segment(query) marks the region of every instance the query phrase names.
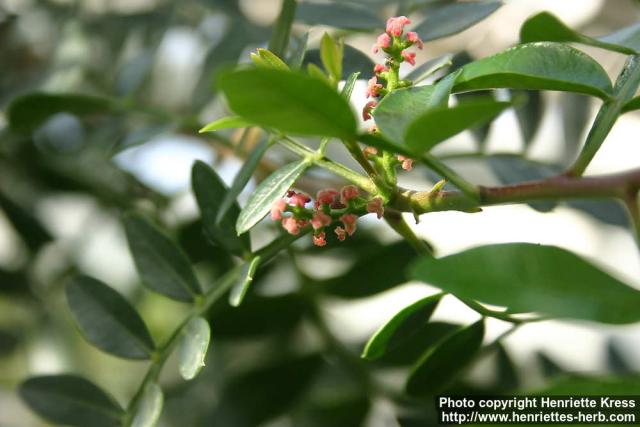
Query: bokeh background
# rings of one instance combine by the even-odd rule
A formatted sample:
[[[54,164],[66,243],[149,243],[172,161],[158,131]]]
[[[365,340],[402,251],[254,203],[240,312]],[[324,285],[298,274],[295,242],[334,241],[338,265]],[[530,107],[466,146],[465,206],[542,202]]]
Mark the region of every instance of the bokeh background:
[[[144,363],[122,361],[97,351],[82,340],[71,321],[62,290],[68,277],[80,271],[101,279],[134,301],[157,338],[166,337],[186,312],[186,307],[143,290],[130,257],[119,218],[123,211],[140,210],[155,218],[182,244],[203,277],[212,281],[230,258],[202,238],[189,180],[193,160],[206,160],[229,184],[250,147],[265,136],[258,131],[197,135],[198,126],[228,113],[224,101],[215,91],[215,74],[234,63],[247,61],[251,51],[266,46],[280,0],[0,0],[0,371],[0,427],[43,426],[18,399],[14,387],[28,375],[63,372],[83,373],[126,403],[144,373]],[[163,426],[216,425],[241,404],[220,392],[228,378],[269,361],[283,366],[276,377],[264,376],[263,383],[299,376],[292,354],[319,347],[318,338],[305,321],[304,306],[293,292],[301,280],[332,289],[323,296],[322,313],[335,335],[357,355],[366,339],[395,312],[419,298],[437,292],[433,287],[401,281],[404,251],[381,250],[398,238],[380,222],[366,217],[359,237],[346,247],[322,250],[301,246],[294,270],[290,259],[279,259],[261,276],[246,307],[235,310],[220,306],[211,314],[213,340],[207,368],[194,384],[185,384],[171,367],[163,380],[168,390]],[[550,205],[489,207],[479,214],[437,213],[426,215],[414,229],[443,255],[485,243],[519,241],[559,245],[582,255],[631,284],[640,287],[640,259],[620,206],[608,203]],[[468,132],[441,145],[436,152],[469,179],[484,184],[524,180],[571,162],[600,101],[574,95],[543,93],[540,101],[545,108],[525,154],[536,162],[514,160],[508,153],[522,153],[525,141],[515,111],[505,113],[489,128]],[[640,370],[640,327],[607,327],[590,323],[549,321],[526,325],[504,342],[513,372],[510,385],[533,390],[559,371],[629,374]],[[496,13],[463,33],[428,43],[417,62],[453,52],[459,62],[496,53],[516,43],[521,22],[538,11],[550,10],[565,22],[589,35],[605,34],[640,19],[640,3],[630,0],[508,0]],[[304,395],[291,385],[291,396],[283,398],[284,416],[264,410],[259,423],[270,426],[320,425],[336,394],[351,404],[342,409],[367,426],[399,426],[388,401],[367,403],[349,377],[329,362]],[[7,128],[6,108],[15,97],[36,91],[104,95],[121,100],[122,110],[119,114],[89,115],[60,113],[26,135]],[[640,166],[639,113],[622,116],[587,172],[592,175]],[[324,31],[345,36],[346,43],[374,59],[369,50],[378,30],[353,32],[309,23],[332,22],[330,18],[301,16],[294,26],[295,38],[310,30],[310,47],[315,48]],[[382,293],[365,290],[375,275],[348,274],[347,279],[331,282],[331,278],[349,270],[355,261],[397,269]],[[443,323],[468,323],[479,316],[452,298],[446,298],[433,317]],[[489,359],[475,365],[467,380],[479,386],[491,384],[501,372],[501,362]],[[615,78],[625,60],[621,55],[581,46]],[[435,179],[421,167],[400,177],[403,186],[426,189]],[[299,184],[306,191],[341,183],[316,170]],[[397,6],[396,2],[359,0],[383,21]],[[256,180],[284,162],[287,154],[274,149],[262,164]],[[393,386],[401,376],[403,361],[390,361],[381,377]],[[253,236],[255,247],[274,235],[271,224],[264,223]],[[480,145],[497,155],[490,161],[464,156]],[[438,1],[421,1],[412,16],[417,23]],[[357,84],[353,106],[358,111],[364,103],[365,80]],[[352,164],[343,149],[333,143],[328,156]],[[487,340],[497,337],[508,325],[491,320]],[[265,387],[265,397],[280,389]],[[242,197],[256,187],[253,180]],[[349,285],[364,290],[350,293]]]

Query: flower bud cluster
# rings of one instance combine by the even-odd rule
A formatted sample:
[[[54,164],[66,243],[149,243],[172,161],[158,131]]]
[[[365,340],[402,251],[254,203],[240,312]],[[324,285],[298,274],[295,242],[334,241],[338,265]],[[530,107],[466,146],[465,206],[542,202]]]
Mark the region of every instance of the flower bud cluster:
[[[304,227],[311,226],[313,230],[313,243],[317,246],[326,246],[326,229],[340,222],[333,230],[339,240],[344,241],[348,236],[352,236],[356,230],[356,222],[360,215],[367,213],[375,213],[379,219],[383,217],[384,211],[382,199],[377,197],[367,201],[366,199],[360,196],[358,188],[352,185],[344,186],[340,191],[331,188],[318,191],[314,202],[307,194],[289,190],[285,198],[277,200],[271,207],[271,218],[276,221],[280,221],[283,228],[290,234],[297,235]]]

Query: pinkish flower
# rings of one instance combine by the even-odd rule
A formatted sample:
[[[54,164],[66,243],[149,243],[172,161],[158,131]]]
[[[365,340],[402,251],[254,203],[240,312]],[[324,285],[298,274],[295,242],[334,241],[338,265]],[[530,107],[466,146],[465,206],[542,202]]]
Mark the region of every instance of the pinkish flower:
[[[346,230],[339,226],[337,226],[334,231],[337,236],[338,240],[343,241],[346,239]]]
[[[332,205],[338,198],[340,193],[334,189],[330,188],[328,189],[324,189],[317,192],[316,199],[316,205]]]
[[[282,220],[282,225],[285,230],[290,234],[295,235],[299,234],[299,225],[297,221],[294,217],[287,217]]]
[[[368,81],[368,85],[366,93],[366,97],[376,97],[380,94],[379,93],[383,86],[382,85],[377,83],[377,78],[378,77],[374,76]]]
[[[386,49],[390,47],[391,45],[391,38],[388,33],[383,33],[377,37],[376,43],[374,45],[372,49],[372,53],[376,54],[378,53],[380,49]]]
[[[402,35],[403,30],[404,26],[405,26],[411,23],[410,19],[405,16],[400,16],[398,17],[392,17],[387,20],[386,27],[386,33],[398,37]]]
[[[408,52],[407,50],[403,50],[401,53],[401,54],[405,61],[409,62],[411,65],[415,65],[416,62],[415,61],[416,54],[412,52]]]
[[[374,72],[375,74],[379,74],[383,72],[386,72],[390,69],[384,65],[380,64],[376,64],[374,67]]]
[[[377,155],[378,155],[378,149],[374,147],[368,146],[363,151],[363,152],[366,158],[367,157]]]
[[[322,228],[331,224],[333,220],[332,220],[331,216],[328,215],[321,211],[318,211],[314,213],[312,218],[310,222],[314,230],[317,230]]]
[[[359,191],[357,187],[353,185],[346,185],[348,186],[344,186],[341,190],[341,196],[340,201],[343,205],[347,206],[348,205],[348,201],[358,197],[359,193]]]
[[[366,208],[367,212],[374,213],[376,213],[378,219],[382,218],[384,214],[384,210],[382,198],[376,197],[368,202]]]
[[[287,204],[284,199],[277,199],[272,205],[270,215],[271,213],[271,218],[276,221],[280,220],[282,219],[282,215],[286,210]]]
[[[358,218],[358,216],[354,214],[346,214],[340,217],[340,221],[344,224],[345,230],[349,236],[352,236],[356,230],[356,222]]]
[[[322,247],[326,245],[327,244],[326,239],[326,234],[323,232],[320,233],[316,235],[313,235],[313,244],[317,246]]]
[[[402,169],[408,171],[412,170],[412,166],[413,160],[404,156],[400,155],[398,155],[397,158],[401,163],[402,161]]]
[[[303,193],[296,193],[294,192],[293,194],[289,196],[289,203],[294,206],[304,207],[306,203],[307,203],[311,200],[310,197]]]
[[[363,120],[367,121],[371,119],[372,118],[371,113],[372,109],[376,107],[378,105],[377,101],[373,100],[367,103],[364,107],[362,113]]]
[[[421,40],[416,32],[408,32],[406,35],[406,39],[410,42],[417,45],[418,48],[422,50],[424,46],[424,44],[422,40]]]
[[[378,128],[377,128],[376,124],[372,124],[368,130],[369,133],[373,134],[378,132]]]

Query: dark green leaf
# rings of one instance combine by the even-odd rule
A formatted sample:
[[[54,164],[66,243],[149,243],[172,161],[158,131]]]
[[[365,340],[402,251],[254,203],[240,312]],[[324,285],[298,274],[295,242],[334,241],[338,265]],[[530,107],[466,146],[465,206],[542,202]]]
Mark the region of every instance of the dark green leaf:
[[[430,12],[425,20],[414,29],[419,35],[423,41],[428,41],[438,39],[458,33],[470,27],[486,18],[502,6],[502,1],[468,1],[470,2],[454,3],[448,4],[438,8]]]
[[[512,94],[517,97],[520,92],[526,94],[527,102],[515,109],[516,115],[523,139],[525,148],[529,146],[533,140],[540,125],[544,112],[544,108],[542,96],[539,91],[519,91]]]
[[[372,360],[380,357],[389,350],[396,348],[404,342],[413,338],[415,333],[428,322],[432,314],[435,310],[441,298],[440,293],[420,300],[406,307],[399,312],[379,329],[369,340],[361,356]]]
[[[155,382],[149,382],[145,388],[140,403],[131,423],[131,427],[154,427],[156,426],[162,412],[164,397],[161,389]]]
[[[155,345],[144,322],[136,310],[117,292],[105,284],[95,279],[85,276],[81,276],[76,278],[67,285],[66,292],[68,303],[74,318],[85,338],[94,345],[102,350],[120,357],[135,359],[149,359],[155,348]]]
[[[431,109],[414,120],[407,129],[405,137],[406,144],[413,153],[422,153],[429,150],[439,143],[467,129],[488,122],[513,104],[490,99],[485,100],[476,100],[463,103],[450,108],[443,107]]]
[[[205,364],[205,360],[210,341],[210,327],[208,322],[201,317],[193,317],[182,330],[182,335],[179,346],[179,370],[182,377],[186,380],[191,380],[198,374]]]
[[[261,256],[256,256],[249,262],[244,265],[240,275],[239,281],[234,286],[231,290],[229,297],[230,306],[237,307],[242,303],[254,279],[257,270],[261,261]]]
[[[373,295],[403,283],[407,280],[402,273],[415,256],[415,250],[403,240],[386,246],[379,246],[369,250],[362,251],[355,263],[347,273],[339,277],[320,282],[317,286],[325,292],[345,298],[358,298]]]
[[[229,221],[231,226],[229,229],[233,230],[233,225],[239,214],[239,208],[237,204],[237,198],[250,180],[260,161],[267,150],[272,146],[273,139],[266,140],[266,138],[253,148],[245,160],[240,170],[235,177],[230,188],[225,194],[216,216],[216,225],[220,225],[224,220],[229,210],[233,208],[235,212],[234,219]]]
[[[33,216],[28,210],[22,207],[1,193],[0,194],[0,207],[6,216],[26,245],[31,251],[36,252],[45,244],[49,242],[53,239],[51,235],[38,219]]]
[[[239,427],[254,427],[281,413],[302,397],[323,362],[321,357],[316,355],[281,360],[274,364],[248,372],[230,381],[224,389],[216,413],[215,418],[221,425]]]
[[[422,64],[411,71],[404,79],[411,80],[415,84],[420,82],[425,79],[442,69],[448,67],[452,65],[452,61],[453,55],[449,54],[446,54],[430,60]]]
[[[122,425],[121,420],[124,415],[124,411],[116,401],[93,383],[81,377],[70,375],[53,375],[49,376],[32,377],[21,384],[19,391],[21,397],[33,411],[49,421],[60,424],[81,427],[114,427]]]
[[[299,5],[296,15],[296,20],[311,25],[325,25],[340,28],[356,30],[370,30],[384,28],[384,22],[368,8],[360,5],[340,2],[330,3],[322,3],[306,2]]]
[[[468,326],[445,338],[438,345],[427,351],[414,367],[407,381],[406,392],[412,395],[432,395],[442,390],[454,380],[460,373],[473,360],[481,346],[484,335],[484,321],[480,320],[472,325]]]
[[[562,375],[568,372],[563,368],[554,360],[544,353],[540,352],[536,352],[536,361],[539,365],[542,373],[545,378],[554,378]]]
[[[439,259],[422,259],[413,268],[412,277],[424,281],[463,298],[506,307],[515,312],[539,312],[563,318],[575,318],[615,324],[633,323],[640,320],[640,312],[636,309],[640,303],[640,291],[635,290],[577,256],[561,248],[524,243],[511,243],[483,246]]]
[[[115,105],[111,99],[101,97],[77,94],[59,94],[33,93],[14,99],[9,105],[7,111],[7,116],[9,124],[13,129],[23,132],[32,132],[49,118],[55,114],[64,112],[73,114],[77,116],[84,117],[102,114],[110,112],[115,109]]]
[[[218,245],[239,256],[250,250],[250,242],[249,235],[243,236],[238,236],[235,231],[235,225],[241,212],[235,196],[230,196],[231,192],[214,170],[202,161],[196,161],[192,168],[192,189],[199,207],[206,234]],[[241,173],[246,173],[250,176],[248,172],[252,162],[256,163],[260,160],[252,157],[246,161],[250,164],[242,168]],[[238,183],[234,182],[235,189],[233,191],[239,194],[242,190],[240,180]],[[248,179],[245,174],[241,180]],[[221,214],[223,207],[227,212]]]
[[[231,109],[240,116],[259,125],[295,134],[306,135],[332,136],[342,138],[352,138],[356,132],[356,122],[350,106],[342,97],[319,79],[298,73],[267,69],[246,69],[224,74],[220,80],[220,86],[227,97]]]
[[[11,354],[16,348],[20,342],[17,332],[9,332],[5,330],[0,329],[0,358]]]
[[[542,12],[526,20],[520,31],[520,38],[523,43],[539,41],[570,42],[575,42],[602,48],[628,54],[640,53],[640,25],[637,23],[608,35],[598,38],[588,37],[573,30],[549,12]]]
[[[172,298],[184,301],[192,301],[194,295],[203,293],[201,287],[192,269],[188,259],[181,249],[176,245],[156,227],[138,215],[126,215],[123,220],[128,242],[136,267],[146,286],[152,290]]]
[[[287,191],[291,188],[297,179],[309,166],[308,161],[303,159],[285,166],[279,169],[273,173],[261,183],[253,193],[240,213],[236,225],[236,230],[238,234],[245,233],[261,220],[270,210],[273,203],[284,196]]]
[[[551,90],[577,92],[593,95],[605,99],[609,97],[612,91],[611,83],[607,74],[601,66],[590,57],[582,52],[564,44],[548,42],[540,42],[520,45],[497,54],[468,64],[462,67],[453,92],[494,88],[505,88],[539,90]]]
[[[246,127],[251,126],[250,122],[241,117],[235,116],[228,116],[214,121],[208,124],[199,130],[199,133],[212,132],[224,129],[235,128],[242,128]]]
[[[610,372],[617,375],[624,376],[633,375],[636,370],[632,366],[615,339],[608,339],[606,347],[606,362],[609,373]]]
[[[564,141],[564,158],[568,161],[574,160],[577,153],[584,140],[583,134],[590,116],[591,97],[570,93],[565,93],[561,98],[562,118]]]
[[[288,47],[291,30],[296,13],[297,4],[297,0],[283,0],[278,18],[273,28],[273,30],[269,44],[269,50],[279,57],[283,57]]]
[[[513,361],[503,344],[499,343],[497,346],[496,363],[497,370],[496,387],[496,391],[503,393],[511,392],[518,389],[520,382],[517,371],[517,369]]]

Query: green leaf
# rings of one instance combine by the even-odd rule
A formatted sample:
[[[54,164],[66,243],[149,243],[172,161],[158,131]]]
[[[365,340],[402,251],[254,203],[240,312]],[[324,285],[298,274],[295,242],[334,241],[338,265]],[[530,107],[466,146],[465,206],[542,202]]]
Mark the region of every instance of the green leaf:
[[[465,130],[489,121],[506,109],[513,105],[508,102],[499,102],[492,99],[484,99],[465,102],[450,108],[443,107],[431,109],[414,120],[407,129],[405,138],[406,144],[413,153],[421,153],[429,150],[439,143]]]
[[[342,138],[353,138],[356,132],[356,122],[350,106],[342,97],[319,79],[298,73],[267,69],[247,69],[223,74],[220,80],[220,86],[227,97],[231,109],[237,114],[261,126],[270,127],[289,133],[304,135],[332,136]]]
[[[406,279],[402,273],[415,257],[415,250],[405,240],[384,246],[377,246],[360,251],[354,264],[344,275],[319,282],[317,286],[324,292],[344,298],[359,298],[376,294],[406,282]]]
[[[574,318],[614,324],[632,323],[640,320],[640,312],[636,309],[640,303],[640,292],[630,287],[572,253],[558,247],[521,243],[511,243],[483,246],[439,259],[423,259],[415,264],[411,276],[441,288],[462,298],[506,307],[513,312],[538,312],[562,318]]]
[[[429,109],[430,101],[434,91],[434,85],[423,86],[399,89],[392,92],[383,98],[377,107],[373,110],[372,114],[375,119],[376,124],[382,135],[399,144],[403,142],[406,131],[410,124],[425,111]]]
[[[21,132],[31,132],[35,130],[54,114],[66,112],[80,117],[84,117],[103,114],[111,112],[116,109],[114,102],[108,98],[78,94],[61,94],[33,93],[13,99],[7,109],[7,118],[10,127]]]
[[[249,235],[243,236],[238,236],[235,231],[235,224],[240,214],[240,210],[235,197],[220,178],[211,167],[201,161],[196,161],[192,168],[192,189],[199,207],[206,234],[218,245],[239,256],[250,250],[250,240]],[[242,189],[239,182],[234,182],[234,192],[240,193]],[[247,159],[247,168],[251,167],[251,162],[256,162],[260,159]],[[247,170],[243,167],[242,173],[247,173]],[[244,175],[241,180],[249,178]],[[223,208],[227,211],[221,214]]]
[[[240,275],[240,279],[236,285],[231,290],[229,297],[229,302],[231,306],[238,307],[243,301],[253,281],[256,272],[260,264],[261,260],[261,256],[256,256],[249,262],[245,264]]]
[[[289,71],[290,69],[288,65],[285,62],[272,52],[266,49],[258,48],[256,53],[251,53],[251,58],[254,63],[258,66],[272,69],[276,69],[284,71]]]
[[[437,345],[426,352],[422,358],[415,364],[408,378],[406,385],[406,392],[411,395],[433,395],[441,391],[455,380],[462,370],[468,366],[480,349],[484,335],[484,321],[480,320],[470,326],[463,328],[447,337]]]
[[[351,73],[345,82],[340,94],[346,101],[350,100],[356,83],[361,72],[355,72]]]
[[[405,78],[407,80],[411,80],[414,84],[414,85],[420,82],[429,77],[438,71],[452,65],[453,54],[446,54],[430,60],[422,64],[411,71]]]
[[[279,57],[283,57],[288,47],[291,30],[294,20],[296,14],[297,2],[296,0],[283,0],[279,15],[273,28],[273,32],[268,46],[269,50]]]
[[[300,39],[295,50],[292,54],[288,61],[291,69],[296,70],[300,69],[304,61],[307,51],[308,45],[309,31],[306,31]]]
[[[243,128],[248,127],[252,125],[252,123],[238,116],[228,116],[214,121],[208,124],[199,130],[199,133],[212,132],[225,129],[234,128]]]
[[[542,120],[544,109],[543,100],[540,91],[513,91],[512,96],[517,96],[521,92],[526,95],[527,102],[515,109],[516,115],[523,139],[525,148],[528,147],[533,140]]]
[[[345,43],[343,47],[342,77],[358,72],[361,79],[370,79],[373,75],[373,68],[375,64],[367,54]],[[318,66],[322,65],[322,62],[319,49],[312,49],[307,52],[304,62],[307,64],[313,64]]]
[[[504,88],[538,90],[551,90],[577,92],[593,95],[605,99],[609,98],[612,91],[611,83],[607,74],[601,66],[589,56],[578,50],[564,44],[548,42],[537,42],[517,46],[492,56],[464,65],[454,87],[454,92],[494,88]]]
[[[4,213],[9,221],[13,226],[25,244],[32,252],[36,252],[44,245],[53,240],[53,238],[49,232],[39,220],[35,217],[26,209],[15,202],[0,192],[0,208]]]
[[[130,250],[136,267],[146,286],[152,290],[174,299],[185,301],[192,301],[194,296],[202,293],[201,287],[192,269],[188,259],[181,249],[156,227],[138,215],[128,215],[123,218],[124,226]]]
[[[136,310],[117,292],[105,284],[95,279],[85,276],[79,276],[70,282],[66,288],[66,295],[71,312],[77,324],[85,338],[94,345],[104,351],[123,358],[140,359],[146,359],[150,358],[155,349],[155,345],[144,322]]]
[[[607,341],[606,350],[606,363],[608,371],[617,375],[624,376],[634,375],[635,370],[630,362],[625,355],[623,349],[617,344],[617,340],[611,338]]]
[[[182,335],[179,346],[179,370],[182,377],[186,380],[190,380],[196,377],[196,376],[205,365],[205,361],[210,341],[210,327],[208,322],[201,317],[195,317],[189,321],[182,331]]]
[[[623,114],[624,113],[640,109],[640,97],[635,97],[630,101],[625,104],[622,109]]]
[[[245,160],[241,168],[235,177],[230,188],[225,194],[217,213],[215,222],[218,226],[222,224],[230,209],[233,207],[235,212],[233,216],[236,219],[239,213],[239,208],[237,204],[237,198],[250,180],[260,161],[266,152],[273,144],[274,139],[265,139],[255,146]],[[231,220],[229,230],[233,230],[233,224],[236,220]],[[236,233],[232,231],[233,235]],[[248,241],[246,246],[248,247]]]
[[[525,43],[539,41],[570,42],[575,42],[615,51],[626,54],[633,54],[640,53],[640,24],[636,23],[613,33],[599,38],[594,38],[586,36],[573,30],[565,24],[559,18],[548,12],[542,12],[527,19],[521,28],[520,33],[521,42]]]
[[[420,300],[406,307],[399,312],[379,329],[368,341],[362,354],[362,357],[371,360],[379,358],[387,352],[387,350],[392,350],[413,337],[420,327],[427,323],[435,310],[441,298],[442,294],[437,294]]]
[[[324,3],[304,2],[299,5],[296,15],[296,21],[311,25],[325,25],[340,28],[356,30],[371,30],[384,28],[385,22],[373,13],[370,8],[355,4],[343,3]]]
[[[320,54],[322,63],[325,69],[336,83],[341,80],[342,74],[343,50],[343,45],[335,40],[326,32],[321,39],[320,48]]]
[[[468,2],[447,4],[430,12],[425,20],[415,27],[413,31],[417,32],[423,41],[429,41],[449,36],[460,32],[472,26],[486,18],[502,6],[502,1],[470,1]]]
[[[131,423],[131,427],[152,427],[156,426],[162,412],[164,398],[161,388],[155,383],[151,382],[146,385],[141,401]]]
[[[19,392],[20,396],[34,412],[53,423],[81,427],[111,427],[122,426],[121,420],[124,415],[124,411],[114,399],[93,383],[81,377],[72,375],[49,375],[30,378],[20,385]]]
[[[284,196],[287,191],[291,188],[297,179],[309,166],[308,161],[304,159],[289,164],[277,170],[264,180],[251,195],[245,206],[240,213],[236,225],[236,230],[239,235],[246,232],[261,220],[270,210],[273,203]]]
[[[590,118],[591,98],[587,96],[573,93],[564,93],[560,100],[560,104],[562,109],[562,125],[564,140],[564,159],[571,161],[575,159],[576,155],[584,140],[584,131]]]

